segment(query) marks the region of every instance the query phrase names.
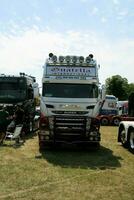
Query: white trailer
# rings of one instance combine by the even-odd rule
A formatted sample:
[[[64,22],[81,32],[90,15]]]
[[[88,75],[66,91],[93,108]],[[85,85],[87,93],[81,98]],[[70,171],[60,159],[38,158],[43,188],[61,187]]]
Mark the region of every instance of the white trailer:
[[[118,130],[118,142],[121,142],[123,146],[127,148],[133,153],[134,153],[134,121],[124,121],[120,122]]]

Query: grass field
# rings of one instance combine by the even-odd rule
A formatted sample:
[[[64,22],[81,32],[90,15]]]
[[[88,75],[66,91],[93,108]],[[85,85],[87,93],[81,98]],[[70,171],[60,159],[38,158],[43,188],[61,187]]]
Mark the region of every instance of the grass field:
[[[6,141],[3,146],[0,146],[0,199],[5,200],[19,199],[28,200],[79,200],[134,200],[134,155],[117,143],[117,127],[101,127],[102,138],[100,150],[94,151],[90,149],[86,150],[81,150],[77,148],[66,149],[50,150],[45,151],[42,155],[38,150],[38,139],[36,134],[27,139],[25,143],[16,149],[11,144],[13,142]]]

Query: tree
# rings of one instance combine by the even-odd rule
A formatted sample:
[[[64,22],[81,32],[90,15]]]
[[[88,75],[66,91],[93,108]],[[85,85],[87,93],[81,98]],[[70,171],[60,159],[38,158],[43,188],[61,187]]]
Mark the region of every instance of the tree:
[[[130,83],[128,86],[128,96],[132,93],[134,93],[134,83]]]
[[[113,76],[111,78],[107,78],[105,83],[106,87],[106,94],[111,94],[115,96],[120,100],[124,100],[128,99],[128,93],[129,87],[128,80],[126,78],[122,78],[120,75],[117,75]]]

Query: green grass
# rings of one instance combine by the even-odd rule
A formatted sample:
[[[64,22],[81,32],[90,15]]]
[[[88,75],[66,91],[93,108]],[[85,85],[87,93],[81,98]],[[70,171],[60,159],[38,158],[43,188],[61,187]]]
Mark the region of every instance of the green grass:
[[[102,138],[100,150],[95,151],[90,149],[86,150],[81,150],[77,148],[50,150],[45,151],[41,155],[38,150],[38,139],[36,135],[34,135],[30,138],[28,138],[24,144],[17,148],[12,146],[10,141],[6,141],[4,145],[0,147],[0,199],[5,200],[15,199],[32,200],[72,200],[78,199],[83,200],[116,200],[130,200],[134,199],[134,155],[117,143],[117,127],[101,127]]]

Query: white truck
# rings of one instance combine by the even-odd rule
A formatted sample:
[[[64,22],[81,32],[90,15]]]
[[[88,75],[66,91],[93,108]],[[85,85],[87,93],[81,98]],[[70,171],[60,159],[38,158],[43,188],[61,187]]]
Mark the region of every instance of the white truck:
[[[100,126],[99,120],[96,119],[102,105],[103,100],[102,96],[103,92],[101,91],[100,86],[98,75],[98,70],[99,68],[96,62],[93,58],[93,55],[91,54],[85,58],[82,56],[57,56],[50,53],[48,58],[45,63],[42,81],[42,95],[40,105],[40,110],[41,114],[40,119],[40,124],[38,136],[39,136],[39,147],[41,151],[44,147],[54,145],[59,143],[80,144],[93,144],[98,147],[100,143],[101,138],[99,130]]]
[[[118,114],[118,110],[117,105],[118,99],[113,95],[105,95],[105,100],[100,112],[100,115],[117,115]]]

